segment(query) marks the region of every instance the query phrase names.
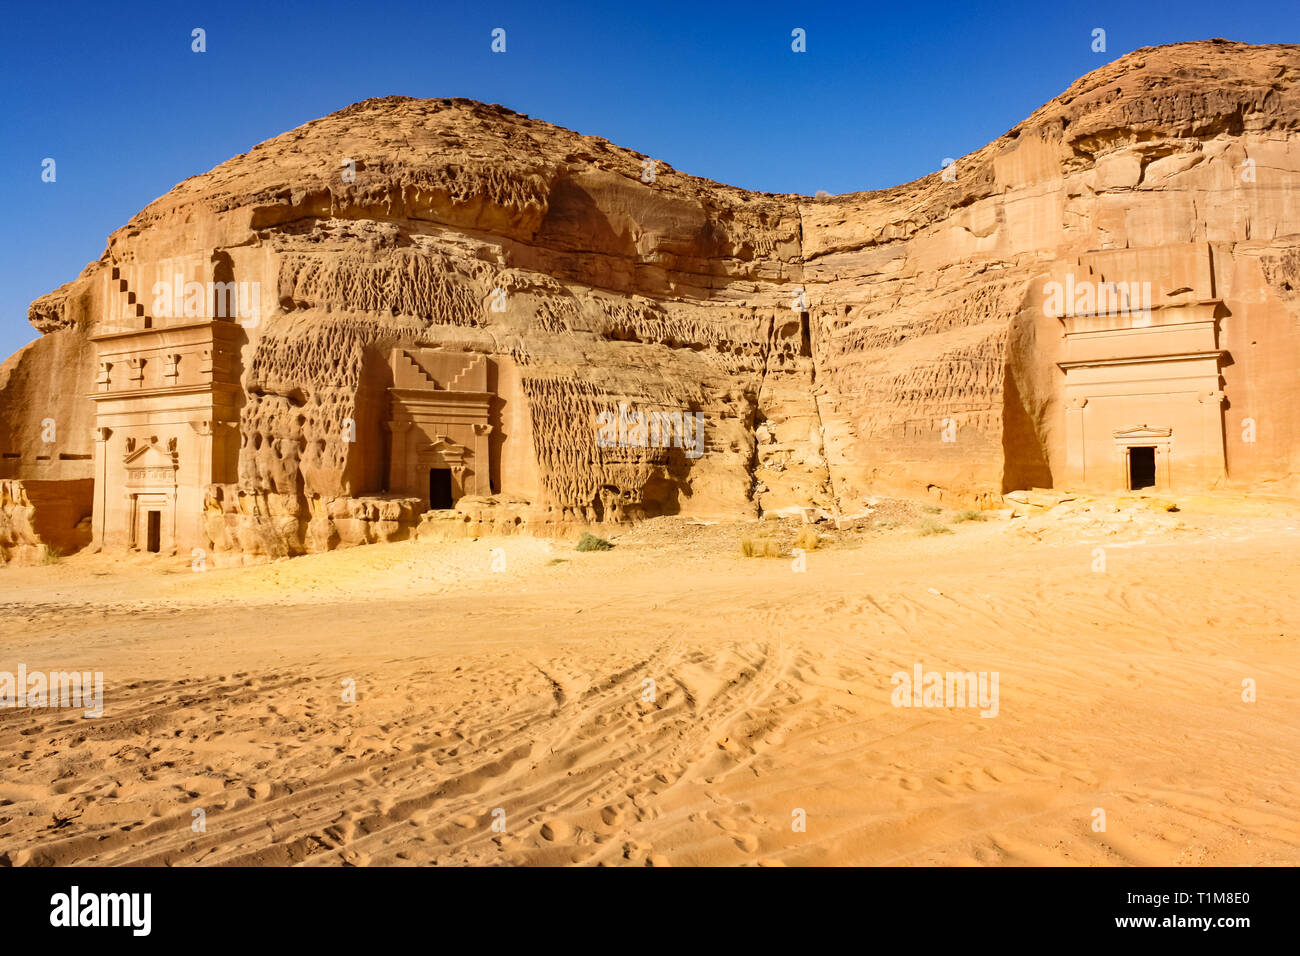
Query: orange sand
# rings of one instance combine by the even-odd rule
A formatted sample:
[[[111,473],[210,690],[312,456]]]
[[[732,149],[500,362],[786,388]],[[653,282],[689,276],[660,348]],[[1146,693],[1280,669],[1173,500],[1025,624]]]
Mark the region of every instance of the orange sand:
[[[788,559],[744,559],[737,542],[752,526],[696,525],[665,518],[619,537],[614,551],[576,554],[570,544],[525,538],[367,547],[244,569],[191,573],[187,560],[73,556],[52,567],[0,568],[0,670],[103,670],[106,714],[92,721],[76,710],[0,709],[0,862],[135,864],[1295,864],[1300,861],[1298,522],[1294,508],[1205,508],[1164,515],[1137,508],[952,524],[953,533],[921,537],[912,526],[836,535],[795,574]],[[999,715],[982,719],[977,709],[893,707],[891,674],[927,669],[999,672]],[[492,572],[492,548],[504,548],[506,571]],[[1245,678],[1256,681],[1258,700],[1242,701]],[[356,680],[356,703],[341,700],[347,679]],[[1097,546],[1105,547],[1106,571],[1093,572]],[[1093,831],[1095,808],[1106,811],[1106,831]],[[204,810],[206,832],[194,832],[195,808]]]

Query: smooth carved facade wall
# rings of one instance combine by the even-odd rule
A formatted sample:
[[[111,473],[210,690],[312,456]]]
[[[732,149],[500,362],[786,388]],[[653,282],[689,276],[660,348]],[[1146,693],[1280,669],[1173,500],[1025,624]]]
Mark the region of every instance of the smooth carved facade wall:
[[[392,353],[392,419],[386,424],[392,436],[388,489],[394,494],[422,498],[427,509],[447,509],[465,495],[491,496],[491,425],[489,421],[488,363],[483,355],[451,354],[429,349],[412,350],[396,349]],[[436,487],[441,472],[445,488]]]
[[[232,477],[238,452],[239,344],[245,335],[238,324],[208,321],[109,333],[93,337],[98,353],[94,400],[96,404],[93,539],[99,548],[145,550],[168,553],[210,546],[203,527],[204,497],[208,485]]]
[[[1222,487],[1226,478],[1223,423],[1225,398],[1221,368],[1232,358],[1220,345],[1220,323],[1230,320],[1223,302],[1215,297],[1209,245],[1200,243],[1186,246],[1085,255],[1057,273],[1064,338],[1063,382],[1066,423],[1066,462],[1060,483],[1070,489],[1110,491],[1153,487],[1158,490],[1181,491]],[[1141,474],[1142,448],[1153,460],[1154,474]]]

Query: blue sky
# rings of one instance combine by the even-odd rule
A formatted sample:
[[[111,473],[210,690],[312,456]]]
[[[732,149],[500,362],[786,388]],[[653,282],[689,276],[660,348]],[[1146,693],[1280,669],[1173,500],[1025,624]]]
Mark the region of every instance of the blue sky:
[[[103,251],[107,235],[176,183],[297,125],[375,95],[464,96],[498,104],[644,152],[687,172],[752,189],[810,194],[886,187],[909,181],[996,138],[1085,73],[1137,47],[1218,36],[1249,42],[1300,42],[1300,5],[1294,0],[1132,2],[935,3],[555,3],[243,2],[220,3],[17,3],[9,5],[0,37],[0,147],[9,220],[0,234],[0,358],[36,337],[25,317],[30,300],[73,278]],[[807,53],[791,52],[791,30],[806,30]],[[506,29],[506,53],[491,52],[491,30]],[[191,52],[191,30],[206,30],[207,52]],[[41,182],[42,159],[56,160],[56,182]],[[1092,30],[1106,29],[1107,50],[1092,52]]]

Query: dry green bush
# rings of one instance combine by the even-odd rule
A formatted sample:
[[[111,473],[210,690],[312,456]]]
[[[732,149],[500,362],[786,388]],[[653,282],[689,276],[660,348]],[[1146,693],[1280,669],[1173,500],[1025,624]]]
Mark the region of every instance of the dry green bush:
[[[811,526],[805,525],[799,532],[793,544],[793,548],[809,551],[817,550],[819,548],[821,541],[819,533]]]
[[[611,542],[587,532],[583,532],[579,541],[576,546],[576,550],[580,552],[595,551],[605,551],[610,550],[614,547]]]
[[[741,541],[741,550],[744,557],[779,557],[781,553],[780,545],[773,539],[765,537],[752,538],[744,537]]]

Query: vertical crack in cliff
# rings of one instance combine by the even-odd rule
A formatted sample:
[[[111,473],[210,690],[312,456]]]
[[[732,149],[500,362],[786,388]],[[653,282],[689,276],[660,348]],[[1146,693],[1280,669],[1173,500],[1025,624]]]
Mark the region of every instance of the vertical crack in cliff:
[[[834,508],[834,514],[838,517],[842,512],[839,495],[835,485],[835,477],[827,454],[825,434],[826,426],[821,407],[821,393],[818,388],[818,343],[820,337],[815,335],[816,326],[809,312],[804,331],[807,337],[809,360],[809,385],[813,408],[816,414],[818,439],[817,451],[826,469],[827,490]]]
[[[818,439],[817,452],[826,470],[826,485],[836,516],[841,513],[840,501],[826,449],[826,424],[822,414],[820,394],[818,390],[818,357],[820,338],[813,311],[810,307],[803,315],[801,334],[806,345],[809,359],[809,392],[815,414]],[[798,217],[798,260],[800,267],[800,276],[806,295],[808,286],[807,263],[804,247],[805,236],[803,204],[796,202]]]
[[[759,510],[760,518],[762,510],[760,502],[758,471],[760,458],[757,435],[758,422],[757,417],[761,415],[766,422],[766,416],[763,410],[763,395],[768,376],[770,359],[773,351],[773,340],[775,333],[775,315],[766,317],[767,329],[763,344],[762,372],[753,396],[752,412],[750,416],[750,453],[747,463],[749,483],[749,498]]]

